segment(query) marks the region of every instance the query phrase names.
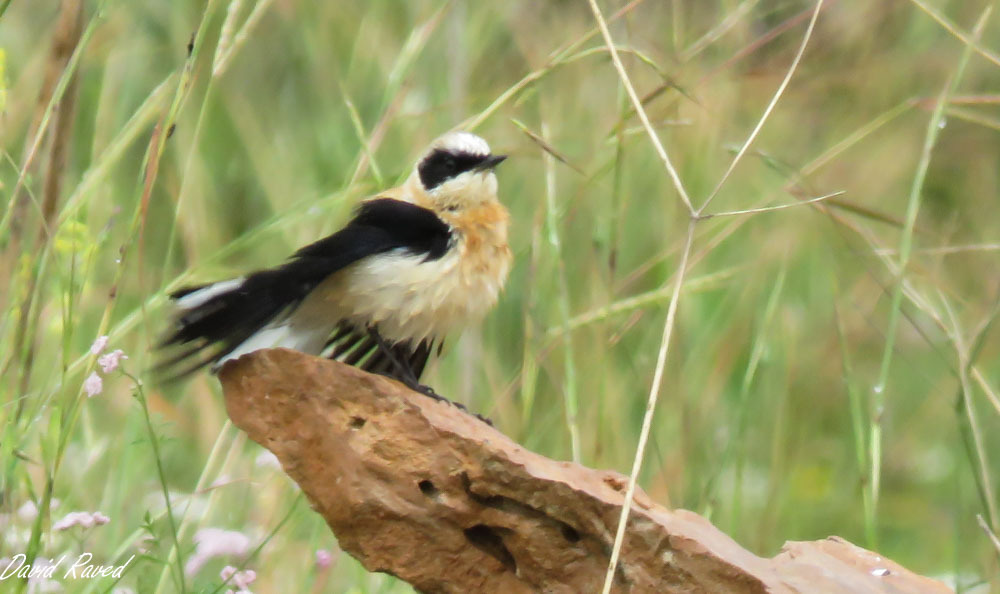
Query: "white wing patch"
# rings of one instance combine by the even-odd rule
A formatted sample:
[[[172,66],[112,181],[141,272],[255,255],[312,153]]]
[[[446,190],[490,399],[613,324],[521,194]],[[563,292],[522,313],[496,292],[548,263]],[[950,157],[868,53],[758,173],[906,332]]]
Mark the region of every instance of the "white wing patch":
[[[280,322],[266,327],[256,332],[213,365],[211,370],[216,371],[227,361],[260,349],[283,347],[311,354],[319,354],[332,330],[330,326],[321,326],[303,327],[295,324],[286,318]]]
[[[244,277],[240,277],[235,279],[224,281],[214,283],[198,290],[192,292],[182,297],[176,301],[177,307],[182,310],[192,310],[202,305],[214,297],[238,288],[245,281]]]

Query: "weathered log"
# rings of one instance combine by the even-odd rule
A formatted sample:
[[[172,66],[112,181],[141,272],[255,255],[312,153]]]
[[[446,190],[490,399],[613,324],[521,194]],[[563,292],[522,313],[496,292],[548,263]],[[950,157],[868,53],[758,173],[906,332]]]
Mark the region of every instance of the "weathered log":
[[[273,452],[335,534],[341,547],[372,571],[388,572],[427,592],[596,592],[602,585],[621,508],[626,478],[618,473],[590,469],[577,464],[552,460],[523,448],[492,427],[453,406],[414,392],[397,382],[332,361],[282,349],[255,352],[227,364],[220,373],[229,417],[254,440]],[[635,498],[613,591],[620,592],[949,592],[943,584],[915,574],[889,560],[835,537],[820,541],[788,543],[772,560],[753,555],[694,512],[664,509],[639,490]]]

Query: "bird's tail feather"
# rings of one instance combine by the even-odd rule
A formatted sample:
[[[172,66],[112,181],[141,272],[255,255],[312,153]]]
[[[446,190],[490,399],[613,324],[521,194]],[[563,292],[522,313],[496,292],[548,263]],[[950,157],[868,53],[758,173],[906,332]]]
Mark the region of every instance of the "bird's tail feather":
[[[167,358],[157,364],[153,370],[165,380],[179,379],[209,364],[218,364],[251,340],[295,303],[295,299],[289,299],[278,278],[270,278],[272,271],[262,271],[250,276],[179,290],[170,295],[177,308],[173,328],[158,346],[167,350]]]

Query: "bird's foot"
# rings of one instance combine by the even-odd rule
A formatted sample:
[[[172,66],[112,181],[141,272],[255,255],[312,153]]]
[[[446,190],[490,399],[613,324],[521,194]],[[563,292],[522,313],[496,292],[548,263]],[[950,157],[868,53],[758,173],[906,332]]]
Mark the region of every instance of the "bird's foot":
[[[440,395],[431,387],[427,385],[418,383],[410,387],[414,390],[437,401],[452,402],[444,397]]]
[[[469,411],[465,405],[459,402],[453,401],[439,394],[431,387],[420,383],[410,387],[414,390],[437,401],[441,401],[452,405],[466,413],[472,415],[492,427],[493,423],[492,420],[480,414]]]

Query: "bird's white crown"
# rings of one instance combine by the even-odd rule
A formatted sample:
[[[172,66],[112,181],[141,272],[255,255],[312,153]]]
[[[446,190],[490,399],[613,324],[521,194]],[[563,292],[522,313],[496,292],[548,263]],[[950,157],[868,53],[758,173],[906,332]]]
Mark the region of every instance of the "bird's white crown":
[[[437,139],[433,144],[431,150],[438,149],[442,149],[449,152],[458,154],[463,153],[475,155],[489,155],[491,150],[488,144],[484,139],[473,133],[464,131],[454,131],[446,134]]]

